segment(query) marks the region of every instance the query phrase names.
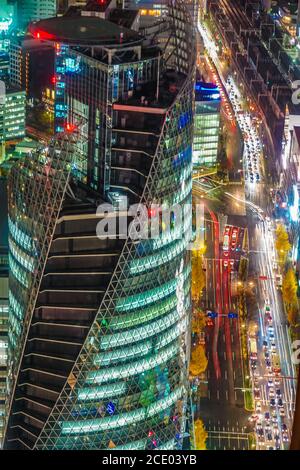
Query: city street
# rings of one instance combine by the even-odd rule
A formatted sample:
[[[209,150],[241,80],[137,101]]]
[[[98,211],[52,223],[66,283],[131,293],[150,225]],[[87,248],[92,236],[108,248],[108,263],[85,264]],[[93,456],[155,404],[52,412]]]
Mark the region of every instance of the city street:
[[[217,48],[207,28],[202,24],[199,28],[208,54],[216,69],[220,80],[230,100],[236,121],[242,132],[245,146],[242,157],[245,183],[245,191],[237,196],[231,193],[229,187],[224,196],[244,204],[249,238],[249,276],[253,281],[256,299],[254,305],[248,305],[248,337],[258,350],[252,353],[249,345],[252,391],[255,402],[255,411],[250,419],[255,426],[257,449],[281,449],[288,448],[295,400],[295,373],[291,358],[291,345],[281,298],[276,285],[274,268],[276,260],[276,254],[274,246],[274,225],[269,216],[271,206],[268,181],[265,172],[264,147],[257,129],[256,114],[244,109],[245,98],[232,77],[224,78],[222,65],[217,54]],[[232,423],[232,408],[239,405],[242,409],[235,409],[239,416],[237,423],[245,422],[245,427],[236,431],[243,432],[249,422],[244,409],[243,390],[244,383],[242,373],[237,376],[236,371],[242,371],[241,347],[238,323],[223,317],[217,317],[207,336],[207,348],[209,361],[208,372],[208,397],[201,400],[201,414],[209,432],[228,432]],[[231,307],[230,278],[230,265],[224,268],[224,253],[221,249],[223,235],[220,231],[217,214],[209,213],[215,228],[205,232],[211,236],[206,239],[209,256],[214,257],[208,261],[206,274],[209,284],[206,296],[208,303],[207,308],[212,309],[212,298],[216,312],[227,313]],[[209,448],[227,448],[220,436],[209,440]],[[250,332],[249,319],[255,326],[255,333]],[[211,298],[213,284],[215,293]],[[218,404],[223,406],[218,413]],[[209,245],[214,247],[209,252]],[[215,414],[216,420],[210,417]],[[226,445],[231,445],[229,439]],[[232,445],[238,444],[232,440]]]

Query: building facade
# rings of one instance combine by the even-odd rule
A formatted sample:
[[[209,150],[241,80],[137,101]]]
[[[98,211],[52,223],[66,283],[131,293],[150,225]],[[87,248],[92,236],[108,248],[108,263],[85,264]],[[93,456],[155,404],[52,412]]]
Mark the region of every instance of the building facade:
[[[5,98],[0,104],[0,142],[4,142],[16,140],[23,138],[25,135],[25,119],[26,111],[25,107],[26,101],[26,96],[25,91],[7,87],[5,94]]]
[[[152,30],[141,34],[106,21],[90,17],[74,20],[68,42],[68,25],[64,24],[64,42],[57,33],[66,19],[51,20],[35,25],[32,34],[42,33],[54,39],[56,51],[56,123],[58,135],[46,150],[41,150],[12,170],[9,189],[9,224],[10,236],[9,402],[5,447],[18,449],[181,449],[186,426],[188,387],[188,366],[190,351],[190,255],[188,249],[191,233],[192,149],[195,58],[194,33],[183,1],[169,3],[169,25],[177,26],[169,31],[173,52],[171,56],[159,47]],[[121,196],[147,207],[146,227],[157,217],[159,229],[156,237],[142,238],[132,236],[139,225],[136,212],[130,211]],[[181,223],[170,214],[170,228],[160,222],[160,207],[169,207],[180,204],[184,215]],[[98,230],[118,214],[118,236],[110,238]],[[76,33],[85,30],[89,36]]]
[[[31,21],[35,21],[56,16],[57,10],[57,0],[17,0],[17,5],[18,23],[19,27],[24,27],[26,28]]]
[[[195,88],[195,123],[194,134],[193,157],[193,163],[194,169],[207,166],[210,167],[215,166],[217,162],[220,127],[220,93],[216,85],[197,81]]]
[[[7,369],[8,343],[8,237],[7,214],[7,193],[6,189],[7,181],[5,177],[0,177],[0,208],[1,212],[0,229],[0,447],[1,449],[4,434],[5,416],[6,385]]]

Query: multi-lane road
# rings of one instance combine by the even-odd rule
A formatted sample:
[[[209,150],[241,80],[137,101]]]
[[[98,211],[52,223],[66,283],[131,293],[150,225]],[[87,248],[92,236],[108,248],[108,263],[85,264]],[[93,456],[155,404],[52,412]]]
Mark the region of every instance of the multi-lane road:
[[[231,76],[228,81],[223,77],[222,67],[216,52],[216,47],[210,33],[204,26],[200,24],[199,29],[208,53],[219,75],[219,80],[231,102],[235,117],[243,133],[245,143],[243,159],[245,178],[245,195],[239,199],[245,203],[250,244],[249,256],[250,262],[250,273],[255,279],[257,304],[250,318],[257,323],[257,334],[256,338],[258,349],[257,359],[251,361],[253,391],[256,407],[254,418],[258,449],[288,448],[292,423],[295,395],[295,371],[291,360],[292,354],[290,340],[280,294],[276,287],[274,268],[275,251],[274,246],[274,226],[268,216],[268,211],[270,206],[267,181],[264,171],[263,145],[255,127],[256,116],[244,110],[244,99]],[[201,413],[210,433],[219,433],[218,439],[212,439],[210,448],[222,448],[221,433],[230,432],[230,426],[234,428],[232,417],[237,416],[236,424],[243,427],[235,431],[244,433],[247,428],[247,418],[239,407],[243,405],[243,377],[235,378],[236,371],[241,369],[241,363],[233,364],[238,356],[240,361],[241,347],[237,322],[218,316],[208,335],[208,354],[209,358],[208,375],[208,398],[202,400]],[[224,314],[228,312],[231,306],[230,283],[230,266],[224,266],[224,253],[220,248],[223,236],[220,231],[217,215],[210,212],[213,228],[208,232],[212,238],[211,244],[212,248],[207,266],[210,289],[213,281],[215,291],[213,297],[215,310]],[[276,361],[280,363],[279,369],[275,374],[274,365]],[[266,321],[266,309],[270,313]],[[217,407],[222,404],[222,409]]]

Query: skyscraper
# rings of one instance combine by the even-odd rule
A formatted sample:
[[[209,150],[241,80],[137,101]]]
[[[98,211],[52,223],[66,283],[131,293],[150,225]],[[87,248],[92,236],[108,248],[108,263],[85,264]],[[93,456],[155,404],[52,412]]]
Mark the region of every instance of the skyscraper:
[[[5,405],[6,387],[7,365],[7,345],[8,341],[7,337],[8,331],[8,238],[7,215],[7,194],[6,187],[7,183],[6,178],[0,176],[0,209],[1,213],[0,226],[0,448],[2,445],[5,416]]]
[[[56,130],[60,133],[47,149],[42,149],[12,170],[9,189],[10,279],[9,378],[10,400],[5,448],[36,449],[181,449],[186,420],[190,331],[190,257],[187,249],[191,228],[192,141],[195,59],[194,32],[183,1],[170,1],[168,17],[169,39],[167,49],[158,46],[159,26],[153,26],[142,34],[121,25],[116,12],[112,15],[115,23],[93,17],[70,16],[42,21],[31,28],[33,34],[53,43],[56,51]],[[172,223],[169,231],[161,223],[159,237],[139,240],[129,236],[127,219],[134,222],[134,214],[118,204],[121,196],[146,207],[149,220],[161,215],[152,205],[166,208],[178,203],[184,210],[183,223],[178,224],[171,215]],[[119,236],[110,238],[96,233],[99,221],[118,215]]]
[[[0,105],[0,142],[18,139],[23,138],[25,134],[25,106],[26,96],[25,91],[15,88],[9,86],[6,88],[4,100]]]
[[[20,27],[26,27],[31,21],[35,21],[51,17],[56,15],[57,9],[57,0],[17,0],[17,7],[18,23]]]
[[[195,129],[194,134],[193,161],[194,169],[205,166],[211,167],[217,164],[220,124],[220,93],[218,88],[215,84],[198,81],[196,82],[195,103]]]

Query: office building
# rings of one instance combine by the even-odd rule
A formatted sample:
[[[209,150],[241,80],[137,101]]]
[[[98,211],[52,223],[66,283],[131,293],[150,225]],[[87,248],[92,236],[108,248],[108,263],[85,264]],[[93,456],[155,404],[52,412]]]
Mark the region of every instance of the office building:
[[[11,141],[23,138],[25,136],[26,96],[25,91],[13,88],[9,86],[6,88],[4,101],[0,102],[0,142],[4,142]]]
[[[220,93],[216,85],[204,82],[197,81],[195,88],[195,125],[194,134],[193,157],[193,163],[194,169],[207,166],[210,167],[215,166],[217,162],[220,127]]]
[[[7,212],[7,193],[6,189],[7,181],[5,177],[0,177],[0,210],[1,214],[0,221],[0,448],[2,447],[2,443],[4,431],[6,387],[7,368],[8,330],[8,235]]]
[[[8,83],[9,79],[9,63],[10,65],[9,55],[7,52],[3,51],[1,52],[0,50],[0,80],[5,81],[3,82]]]
[[[54,64],[54,52],[53,47],[38,40],[27,36],[16,36],[11,39],[9,54],[10,60],[10,82],[13,86],[25,90],[27,99],[41,100],[46,88],[53,88]]]
[[[30,22],[52,17],[56,16],[57,10],[57,0],[17,0],[18,27],[26,28]]]
[[[57,131],[61,131],[45,150],[40,150],[12,169],[9,186],[10,294],[9,339],[9,411],[4,448],[24,449],[181,449],[186,427],[191,308],[190,299],[190,255],[187,249],[191,226],[192,157],[193,111],[195,61],[194,32],[182,1],[171,1],[169,8],[169,33],[173,51],[172,56],[161,47],[153,30],[140,32],[120,26],[117,13],[110,16],[116,23],[92,16],[69,16],[42,21],[32,26],[31,33],[55,44],[56,54],[56,90],[55,115]],[[134,214],[120,204],[120,196],[127,196],[131,203],[143,203],[150,220],[161,217],[152,204],[165,208],[180,203],[185,215],[183,223],[173,218],[169,229],[161,222],[157,238],[135,239],[127,233]],[[95,232],[102,222],[117,216],[118,236],[108,237]]]

